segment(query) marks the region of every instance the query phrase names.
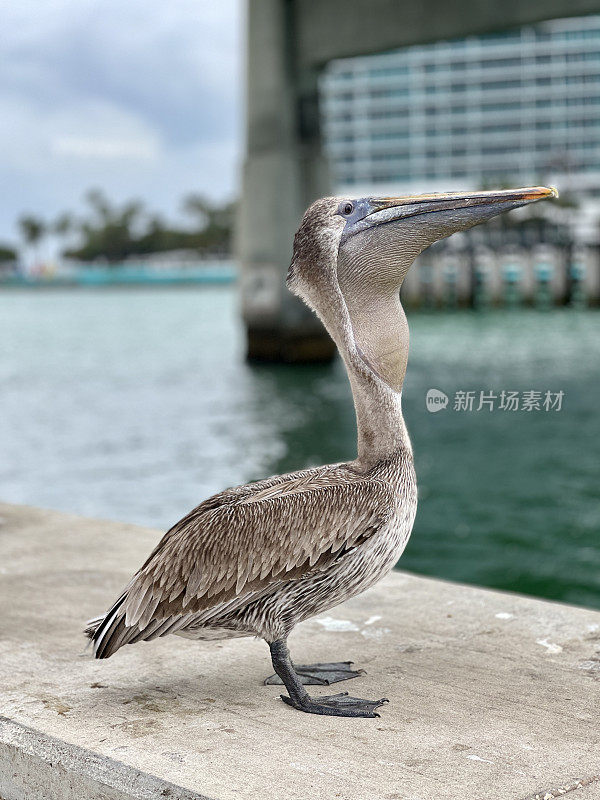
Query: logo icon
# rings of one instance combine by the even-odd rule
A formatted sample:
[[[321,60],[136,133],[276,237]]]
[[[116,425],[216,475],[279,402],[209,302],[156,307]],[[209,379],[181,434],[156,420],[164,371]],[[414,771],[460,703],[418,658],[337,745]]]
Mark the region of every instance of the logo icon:
[[[426,398],[426,407],[429,412],[435,413],[447,407],[448,401],[448,396],[443,392],[434,388],[432,388],[427,391]]]

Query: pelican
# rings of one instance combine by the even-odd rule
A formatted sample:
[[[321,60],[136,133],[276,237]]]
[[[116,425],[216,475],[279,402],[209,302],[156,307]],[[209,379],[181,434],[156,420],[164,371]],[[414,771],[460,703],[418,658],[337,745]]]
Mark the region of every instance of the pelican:
[[[343,694],[311,697],[304,685],[324,685],[360,676],[350,661],[307,665],[292,663],[286,643],[294,625],[327,610],[364,591],[393,568],[406,546],[417,510],[417,489],[411,444],[402,413],[401,398],[408,357],[408,324],[398,295],[404,278],[417,255],[437,240],[479,224],[500,213],[558,194],[554,188],[536,187],[525,189],[359,199],[321,198],[308,207],[296,235],[286,286],[318,314],[337,346],[347,370],[355,407],[358,437],[356,460],[289,473],[229,489],[204,501],[168,531],[105,615],[89,622],[86,630],[96,658],[106,659],[124,645],[173,634],[201,640],[254,636],[264,639],[269,646],[275,674],[265,682],[283,684],[289,693],[281,699],[295,709],[314,714],[350,717],[373,717],[386,699],[367,700]]]

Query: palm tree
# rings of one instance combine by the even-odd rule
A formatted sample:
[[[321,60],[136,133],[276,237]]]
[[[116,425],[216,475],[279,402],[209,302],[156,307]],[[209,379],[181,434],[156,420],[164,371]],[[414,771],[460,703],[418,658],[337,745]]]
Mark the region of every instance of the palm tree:
[[[24,214],[18,220],[18,226],[21,234],[26,244],[32,248],[35,260],[39,262],[39,245],[46,232],[46,225],[41,219],[30,214]]]
[[[73,230],[75,226],[75,221],[69,212],[62,212],[52,225],[53,232],[59,236],[65,236]]]
[[[198,230],[204,230],[210,223],[212,218],[213,208],[210,202],[203,196],[197,193],[193,193],[185,196],[182,202],[183,211],[198,222]]]
[[[221,205],[215,205],[199,194],[194,193],[186,196],[183,201],[182,205],[184,212],[196,219],[197,225],[192,235],[191,243],[200,250],[219,251],[230,251],[236,205],[234,201]]]
[[[112,221],[113,213],[110,203],[103,193],[100,189],[95,188],[88,191],[85,198],[96,214],[100,222],[107,225]]]
[[[78,248],[65,250],[63,255],[89,261],[101,258],[111,264],[117,264],[129,256],[139,253],[140,241],[147,226],[146,215],[143,203],[138,200],[132,200],[120,206],[111,203],[100,189],[92,189],[86,195],[86,200],[92,211],[91,215],[75,224],[67,215],[63,215],[55,225],[55,231],[60,221],[63,231],[76,229],[80,235],[81,244]]]

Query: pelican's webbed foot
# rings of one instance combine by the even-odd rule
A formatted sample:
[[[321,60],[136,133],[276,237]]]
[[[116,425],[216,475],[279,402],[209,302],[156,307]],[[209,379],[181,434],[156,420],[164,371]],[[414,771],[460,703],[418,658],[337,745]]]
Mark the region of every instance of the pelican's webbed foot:
[[[292,664],[293,668],[300,681],[304,685],[328,685],[337,682],[357,677],[365,673],[363,669],[356,670],[352,669],[352,661],[320,663],[306,665],[302,664]],[[265,679],[264,685],[284,685],[283,681],[276,673]]]
[[[336,695],[312,698],[308,695],[304,698],[294,699],[285,695],[281,695],[281,699],[287,704],[299,710],[309,713],[334,716],[363,717],[375,718],[380,716],[375,710],[385,703],[389,702],[386,697],[375,701],[352,697],[345,692]]]
[[[272,662],[279,680],[268,678],[265,683],[282,683],[287,689],[290,696],[281,695],[282,700],[287,704],[301,711],[320,715],[354,717],[379,717],[375,710],[384,703],[389,701],[385,698],[373,701],[352,697],[345,693],[316,698],[310,697],[302,684],[313,683],[326,683],[345,679],[358,676],[362,672],[349,669],[352,662],[342,662],[314,665],[292,665],[285,639],[270,643]],[[341,674],[343,677],[334,677]]]

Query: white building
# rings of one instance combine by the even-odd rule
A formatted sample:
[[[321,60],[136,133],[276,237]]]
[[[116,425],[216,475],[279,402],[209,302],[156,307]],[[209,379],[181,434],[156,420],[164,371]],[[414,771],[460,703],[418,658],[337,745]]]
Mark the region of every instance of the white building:
[[[485,186],[551,184],[582,197],[600,198],[600,16],[551,21],[514,31],[411,47],[395,52],[334,62],[327,68],[322,81],[324,133],[337,187],[357,193],[415,192],[479,188]]]

